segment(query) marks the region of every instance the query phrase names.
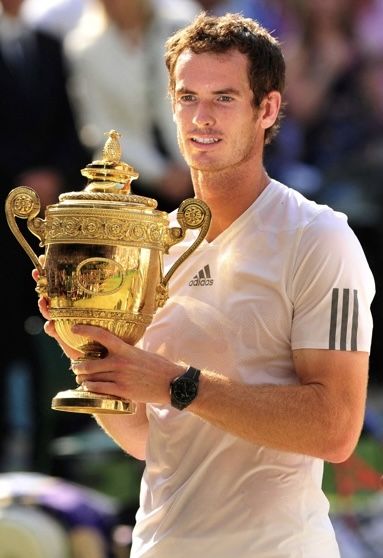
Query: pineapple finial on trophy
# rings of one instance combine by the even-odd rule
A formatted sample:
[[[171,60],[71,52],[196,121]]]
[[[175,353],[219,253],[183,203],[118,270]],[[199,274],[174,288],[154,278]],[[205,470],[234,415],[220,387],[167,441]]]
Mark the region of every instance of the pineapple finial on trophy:
[[[121,159],[121,149],[119,139],[121,136],[121,134],[115,130],[111,130],[103,135],[108,135],[108,139],[107,139],[103,149],[103,161],[110,163],[119,163]]]
[[[129,194],[131,181],[138,178],[139,174],[133,167],[126,163],[121,161],[121,148],[119,139],[121,135],[117,130],[111,130],[105,133],[108,137],[103,147],[101,160],[96,160],[86,166],[86,168],[81,170],[81,174],[89,179],[89,182],[85,189],[86,191],[97,192],[122,193]]]

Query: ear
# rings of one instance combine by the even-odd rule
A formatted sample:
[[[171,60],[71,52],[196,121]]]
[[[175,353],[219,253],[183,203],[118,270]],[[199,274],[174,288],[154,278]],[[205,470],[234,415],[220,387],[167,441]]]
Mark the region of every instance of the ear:
[[[264,129],[268,129],[273,125],[276,120],[281,107],[282,100],[281,95],[278,91],[272,91],[262,100],[261,107],[261,124]]]

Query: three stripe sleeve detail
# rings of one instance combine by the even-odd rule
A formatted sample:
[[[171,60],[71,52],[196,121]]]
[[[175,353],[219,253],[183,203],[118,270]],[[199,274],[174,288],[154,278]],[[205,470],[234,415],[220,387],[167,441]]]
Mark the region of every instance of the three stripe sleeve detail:
[[[334,349],[357,351],[357,338],[359,311],[358,298],[358,291],[356,290],[334,288],[332,292],[329,339],[329,349],[336,350]]]

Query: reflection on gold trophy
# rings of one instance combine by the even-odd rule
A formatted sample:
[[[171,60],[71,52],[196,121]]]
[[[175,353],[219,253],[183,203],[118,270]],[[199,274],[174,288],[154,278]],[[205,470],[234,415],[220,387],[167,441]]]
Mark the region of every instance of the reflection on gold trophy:
[[[164,305],[168,297],[168,282],[175,271],[205,238],[210,224],[210,209],[199,199],[187,199],[182,202],[177,213],[178,227],[169,227],[168,213],[156,209],[158,201],[130,193],[130,182],[139,176],[133,167],[121,161],[119,133],[111,130],[103,150],[103,158],[88,165],[81,172],[89,181],[84,191],[63,193],[59,197],[59,203],[48,206],[45,211],[45,220],[38,216],[41,208],[38,196],[32,188],[20,186],[10,191],[6,200],[5,211],[10,229],[41,275],[36,290],[48,298],[51,317],[60,336],[66,343],[82,352],[84,358],[103,358],[106,350],[96,342],[71,332],[72,324],[92,324],[109,330],[130,344],[134,344],[141,338],[158,308]],[[60,392],[52,399],[52,409],[85,413],[135,413],[135,402],[90,392],[81,387]],[[200,229],[197,238],[164,275],[163,269],[163,254],[184,238],[187,229]],[[27,219],[27,229],[40,240],[40,247],[46,247],[42,264],[21,232],[15,218]]]

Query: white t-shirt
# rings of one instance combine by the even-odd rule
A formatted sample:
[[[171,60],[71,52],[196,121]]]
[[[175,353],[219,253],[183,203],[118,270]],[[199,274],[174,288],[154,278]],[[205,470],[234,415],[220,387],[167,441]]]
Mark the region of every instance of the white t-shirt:
[[[370,305],[374,295],[374,280],[360,245],[344,215],[309,201],[297,192],[273,180],[257,200],[224,232],[211,243],[205,241],[180,267],[170,281],[170,297],[163,309],[158,311],[142,342],[144,349],[162,354],[175,361],[181,360],[196,367],[211,369],[248,384],[297,384],[290,349],[313,348],[369,351],[372,332]],[[328,515],[329,505],[322,489],[323,460],[299,454],[278,451],[249,443],[211,425],[186,410],[180,412],[170,406],[148,405],[147,412],[150,425],[146,466],[142,481],[140,504],[133,539],[132,558],[324,558],[336,558],[339,553]],[[174,262],[199,232],[189,230],[185,241],[172,248],[165,260],[166,267]]]

